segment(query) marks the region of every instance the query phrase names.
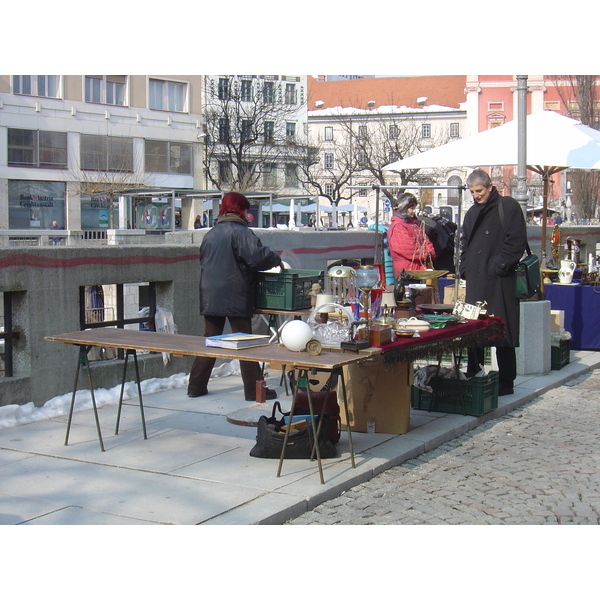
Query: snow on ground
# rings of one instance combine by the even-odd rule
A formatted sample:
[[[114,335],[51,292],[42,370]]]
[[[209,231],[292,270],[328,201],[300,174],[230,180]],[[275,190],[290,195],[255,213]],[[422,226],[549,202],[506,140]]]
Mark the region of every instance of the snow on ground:
[[[30,422],[43,420],[68,414],[72,396],[72,392],[50,399],[41,407],[36,407],[33,402],[22,405],[13,404],[0,407],[0,429],[12,427]],[[164,379],[153,378],[141,382],[142,397],[167,390],[187,387],[189,377],[189,373],[180,373]],[[121,391],[121,384],[109,389],[94,389],[94,396],[98,408],[108,405],[118,404]],[[211,377],[213,379],[240,374],[239,361],[235,360],[223,364],[213,370]],[[76,412],[93,408],[91,392],[83,389],[76,391],[74,411]],[[137,400],[137,384],[133,382],[126,382],[123,395],[124,400]]]

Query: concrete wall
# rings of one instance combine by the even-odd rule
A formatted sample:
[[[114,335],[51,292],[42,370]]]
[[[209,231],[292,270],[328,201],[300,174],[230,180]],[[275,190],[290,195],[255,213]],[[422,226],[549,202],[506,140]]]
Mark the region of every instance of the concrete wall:
[[[45,336],[79,330],[79,286],[157,282],[157,303],[172,313],[180,334],[199,335],[202,330],[202,321],[198,314],[199,244],[208,229],[170,234],[158,245],[115,245],[91,247],[17,247],[0,249],[0,292],[13,292],[13,325],[21,334],[14,347],[14,376],[0,378],[0,405],[34,403],[39,406],[49,399],[72,391],[77,357],[77,348],[44,340]],[[263,243],[278,251],[292,267],[325,270],[330,262],[343,258],[353,258],[372,263],[376,236],[375,232],[333,232],[256,230]],[[164,367],[161,354],[139,356],[141,378],[165,377],[190,370],[192,358],[174,358]],[[92,368],[95,387],[110,388],[119,384],[122,377],[122,359],[93,362]],[[81,374],[79,388],[88,387],[86,374]],[[127,380],[134,380],[132,371]]]

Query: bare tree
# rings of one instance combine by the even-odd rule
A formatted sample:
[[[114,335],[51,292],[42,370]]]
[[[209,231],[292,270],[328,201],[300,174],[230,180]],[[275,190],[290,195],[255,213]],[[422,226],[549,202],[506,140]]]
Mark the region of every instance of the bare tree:
[[[556,75],[552,77],[559,95],[567,110],[567,116],[580,120],[583,124],[596,129],[600,129],[600,106],[598,90],[598,75]],[[577,216],[583,218],[593,218],[597,215],[600,191],[600,173],[580,170],[573,170],[570,175],[572,184],[573,202]]]
[[[350,201],[355,194],[354,190],[347,189],[358,169],[358,164],[356,154],[352,152],[349,144],[343,143],[333,146],[326,144],[321,140],[316,140],[307,147],[304,158],[299,165],[299,179],[306,189],[326,198],[333,205],[338,206],[342,200]]]
[[[419,169],[402,170],[398,172],[387,171],[382,168],[395,161],[417,154],[421,151],[423,139],[422,134],[423,118],[400,118],[373,120],[345,120],[341,124],[346,134],[349,145],[357,157],[359,174],[373,184],[381,186],[386,186],[398,184],[400,191],[410,182],[425,184],[433,183],[432,175],[423,175]],[[448,137],[438,136],[430,140],[429,147],[440,145],[448,141]],[[391,200],[395,194],[392,190],[382,189],[383,194]]]
[[[206,130],[206,151],[204,166],[208,181],[217,189],[242,190],[266,190],[275,191],[286,185],[276,173],[281,164],[297,164],[299,148],[306,148],[301,145],[303,133],[294,129],[300,105],[296,96],[297,92],[291,92],[283,88],[283,81],[237,76],[225,76],[218,79],[207,77],[206,84],[205,116]]]

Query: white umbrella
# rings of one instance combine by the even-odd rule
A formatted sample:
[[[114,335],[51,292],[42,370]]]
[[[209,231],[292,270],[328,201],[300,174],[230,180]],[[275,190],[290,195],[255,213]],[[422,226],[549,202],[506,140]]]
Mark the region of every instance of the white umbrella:
[[[543,111],[527,116],[526,131],[526,157],[528,169],[538,173],[542,176],[543,186],[542,254],[546,255],[546,219],[549,179],[553,174],[567,168],[589,170],[600,169],[600,132],[575,120],[551,111]],[[410,157],[395,162],[385,166],[384,170],[396,171],[419,168],[437,168],[518,165],[518,122],[514,120],[504,125],[478,133]]]
[[[543,167],[558,169],[572,168],[581,169],[600,169],[600,131],[588,127],[575,120],[551,111],[543,111],[528,116],[526,125],[527,139],[526,157],[530,170],[536,170]],[[417,168],[435,168],[518,165],[518,122],[514,120],[504,125],[484,131],[389,164],[383,169],[394,171]]]

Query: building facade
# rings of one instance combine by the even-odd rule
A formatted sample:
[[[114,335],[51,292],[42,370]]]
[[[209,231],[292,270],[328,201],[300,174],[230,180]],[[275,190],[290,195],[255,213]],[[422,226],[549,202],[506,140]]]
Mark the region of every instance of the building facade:
[[[307,137],[307,77],[303,75],[206,75],[204,90],[204,113],[206,125],[206,146],[207,186],[212,189],[263,192],[285,196],[297,196],[305,193],[298,176],[298,165],[302,161]]]
[[[0,75],[0,229],[50,229],[55,221],[59,228],[85,231],[119,228],[173,229],[175,222],[174,210],[161,194],[142,200],[118,192],[132,188],[191,189],[203,186],[203,158],[202,76],[102,75]],[[182,206],[183,227],[192,227],[194,208]]]
[[[382,171],[382,167],[396,160],[459,138],[466,134],[467,114],[465,103],[465,76],[441,77],[424,77],[370,78],[332,81],[309,78],[309,143],[318,150],[319,157],[312,169],[312,178],[324,195],[344,204],[350,201],[357,207],[355,213],[367,212],[370,218],[375,215],[378,192],[388,186],[407,186],[408,183],[458,185],[464,184],[466,174],[464,169],[451,169],[444,173],[429,173],[425,178],[421,175],[403,181],[397,174]],[[442,206],[459,204],[457,189],[441,189],[437,191],[422,189],[416,193],[426,205],[430,205],[434,210]],[[388,203],[383,200],[381,208],[384,223],[392,216]],[[352,197],[348,186],[365,186],[364,190],[354,189]]]
[[[517,75],[468,75],[466,79],[466,88],[467,126],[468,134],[476,133],[502,125],[518,117]],[[576,76],[554,75],[527,75],[527,115],[546,110],[550,110],[578,120],[582,117],[577,98],[578,94],[577,87],[581,80]],[[571,202],[570,197],[572,193],[570,171],[567,171],[553,175],[549,192],[548,205],[558,210]],[[502,193],[515,195],[516,191],[516,167],[495,167],[490,170],[493,180]],[[540,176],[528,171],[528,188],[531,206],[541,205],[543,183]],[[595,122],[592,126],[598,129],[600,113],[600,95],[591,91],[592,96],[590,104],[594,103]],[[599,89],[600,82],[596,80],[592,87]]]

